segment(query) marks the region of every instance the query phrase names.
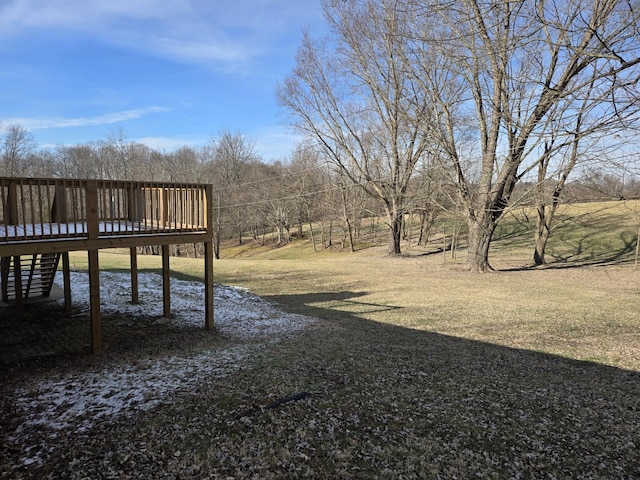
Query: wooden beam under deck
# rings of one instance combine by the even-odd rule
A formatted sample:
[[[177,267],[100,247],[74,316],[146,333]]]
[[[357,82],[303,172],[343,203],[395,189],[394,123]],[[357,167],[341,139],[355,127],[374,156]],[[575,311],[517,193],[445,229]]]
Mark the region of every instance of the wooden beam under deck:
[[[48,253],[62,253],[74,251],[88,251],[93,249],[130,248],[134,247],[200,243],[210,241],[210,237],[204,232],[196,232],[192,233],[168,234],[147,235],[142,233],[138,235],[100,237],[90,240],[84,238],[60,240],[36,241],[23,241],[8,243],[0,243],[0,257],[5,257],[17,255],[26,255]]]

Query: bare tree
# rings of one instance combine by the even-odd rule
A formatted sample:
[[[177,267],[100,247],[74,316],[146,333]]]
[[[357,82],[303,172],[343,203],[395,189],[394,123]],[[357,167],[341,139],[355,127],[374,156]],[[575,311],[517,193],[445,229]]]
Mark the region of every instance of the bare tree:
[[[277,87],[277,96],[281,105],[291,113],[293,124],[317,143],[328,160],[353,182],[362,186],[368,194],[376,198],[383,204],[391,234],[389,254],[401,254],[401,234],[408,186],[415,167],[429,146],[424,120],[429,116],[429,105],[415,78],[407,72],[400,53],[404,46],[403,41],[407,36],[405,29],[410,20],[402,10],[393,7],[401,1],[378,2],[374,0],[362,0],[349,2],[327,0],[323,2],[325,15],[333,35],[328,41],[313,41],[306,33],[297,55],[295,68],[290,76]]]
[[[609,116],[613,121],[619,113],[625,123],[635,119],[638,95],[637,82],[640,77],[639,36],[640,4],[635,0],[547,0],[515,2],[508,0],[463,0],[456,2],[433,0],[413,2],[412,10],[420,25],[408,43],[414,46],[409,64],[420,63],[423,67],[418,75],[437,108],[441,150],[447,160],[466,212],[469,234],[468,268],[479,271],[489,270],[489,248],[497,222],[508,205],[515,186],[522,176],[533,169],[541,159],[540,150],[547,136],[550,123],[574,125],[577,112],[587,110]]]
[[[254,180],[250,183],[252,194],[251,201],[244,207],[248,210],[253,210],[259,217],[259,222],[269,224],[277,234],[277,245],[284,245],[290,242],[291,236],[291,229],[299,202],[299,196],[289,188],[293,184],[291,172],[288,165],[278,162],[267,164],[255,161],[251,166],[251,173]]]
[[[99,178],[99,161],[95,145],[89,144],[80,144],[73,146],[57,146],[54,152],[56,163],[56,172],[59,177],[65,178],[76,178],[80,179]]]
[[[2,162],[2,175],[15,177],[18,176],[28,176],[29,172],[28,160],[35,150],[37,145],[30,131],[20,125],[8,125],[4,130],[4,138],[2,144],[1,158]]]
[[[164,155],[165,159],[166,179],[172,182],[198,182],[202,181],[201,176],[201,165],[199,161],[198,152],[192,148],[184,146],[173,152]]]
[[[242,242],[243,222],[245,217],[243,208],[240,206],[243,202],[241,198],[242,189],[241,185],[246,173],[249,164],[257,159],[254,149],[254,143],[245,136],[239,133],[222,132],[218,138],[211,138],[211,146],[207,150],[210,158],[203,167],[203,180],[214,185],[214,255],[219,259],[220,251],[220,243],[226,224],[227,230],[233,229],[238,236],[239,242]]]
[[[562,200],[562,196],[569,177],[578,163],[585,165],[589,162],[599,164],[608,162],[607,151],[615,148],[619,142],[613,140],[614,134],[625,123],[620,121],[634,110],[618,112],[614,115],[609,114],[602,108],[595,108],[591,97],[594,91],[592,83],[585,93],[573,115],[561,115],[553,114],[547,124],[545,139],[537,166],[537,179],[534,189],[534,194],[536,213],[536,224],[534,232],[534,250],[533,261],[536,266],[546,264],[545,252],[554,224],[555,214]],[[564,103],[561,107],[574,107],[573,103]],[[570,118],[574,119],[572,125],[565,122]]]
[[[297,197],[297,203],[299,236],[302,236],[304,222],[308,224],[313,250],[317,251],[316,237],[314,229],[314,222],[320,218],[326,208],[325,193],[328,188],[319,152],[310,145],[299,144],[295,149],[288,167],[292,182],[288,189]]]
[[[29,175],[35,177],[51,177],[55,176],[56,168],[56,158],[53,152],[47,149],[43,149],[30,155],[28,159],[29,169]]]
[[[131,168],[133,163],[133,143],[128,141],[126,133],[121,128],[111,132],[103,142],[101,142],[100,155],[104,170],[104,178],[108,179],[131,180],[132,176]]]

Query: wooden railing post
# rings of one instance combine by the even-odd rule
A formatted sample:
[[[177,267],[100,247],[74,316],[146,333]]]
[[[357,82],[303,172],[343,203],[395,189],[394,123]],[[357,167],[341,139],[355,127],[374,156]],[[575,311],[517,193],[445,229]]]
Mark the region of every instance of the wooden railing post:
[[[68,220],[67,206],[66,195],[66,189],[65,185],[56,182],[53,202],[51,210],[51,218],[52,222],[57,223],[66,223]]]
[[[169,189],[165,188],[160,189],[161,203],[161,210],[160,223],[164,229],[167,227],[169,220],[169,205],[168,190]]]
[[[7,225],[15,225],[19,223],[18,220],[17,183],[16,181],[10,181],[8,185],[7,198],[6,205],[6,210],[4,213]]]
[[[88,180],[86,184],[87,219],[87,232],[89,240],[97,239],[99,232],[98,203],[97,181],[93,180]]]

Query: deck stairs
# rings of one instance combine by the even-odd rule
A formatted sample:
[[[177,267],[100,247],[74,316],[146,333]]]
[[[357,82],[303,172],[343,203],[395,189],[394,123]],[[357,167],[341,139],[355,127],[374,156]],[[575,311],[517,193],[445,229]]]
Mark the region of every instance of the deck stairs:
[[[8,303],[13,303],[16,299],[16,291],[21,288],[23,300],[32,299],[38,297],[48,297],[52,289],[61,254],[57,253],[46,253],[44,254],[35,254],[27,256],[21,256],[3,257],[0,261],[0,283],[2,294],[2,301]],[[16,265],[19,265],[20,278],[16,283]]]

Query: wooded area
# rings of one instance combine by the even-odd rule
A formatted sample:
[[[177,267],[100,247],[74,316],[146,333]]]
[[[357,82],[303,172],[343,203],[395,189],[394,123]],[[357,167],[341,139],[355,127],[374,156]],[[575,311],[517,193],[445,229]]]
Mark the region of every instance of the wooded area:
[[[317,251],[328,248],[352,249],[369,244],[388,242],[390,229],[384,224],[385,208],[354,182],[332,169],[320,154],[309,147],[299,147],[290,159],[267,163],[255,154],[251,140],[244,135],[225,133],[204,148],[185,147],[173,153],[160,152],[142,144],[121,138],[117,151],[109,139],[85,145],[58,147],[52,150],[39,150],[35,147],[13,162],[14,171],[20,171],[31,177],[124,179],[124,164],[130,180],[150,183],[168,181],[191,182],[208,182],[212,183],[214,248],[216,257],[220,255],[220,241],[235,244],[250,242],[258,244],[274,241],[284,245],[297,236],[309,235]],[[414,174],[404,196],[403,221],[399,245],[406,246],[409,236],[420,245],[429,241],[440,218],[458,218],[460,226],[464,225],[464,214],[460,209],[453,185],[445,182],[444,173],[434,168]],[[568,182],[558,200],[562,202],[570,202],[640,197],[640,179],[638,175],[637,156],[631,156],[618,165],[595,163]],[[515,189],[511,202],[513,208],[533,207],[540,194],[540,183],[522,181]],[[200,244],[171,245],[171,255],[199,256],[203,254]],[[6,133],[1,167],[3,172],[9,171]],[[158,245],[140,246],[142,252],[161,254]],[[546,191],[547,198],[552,198],[554,191]]]

